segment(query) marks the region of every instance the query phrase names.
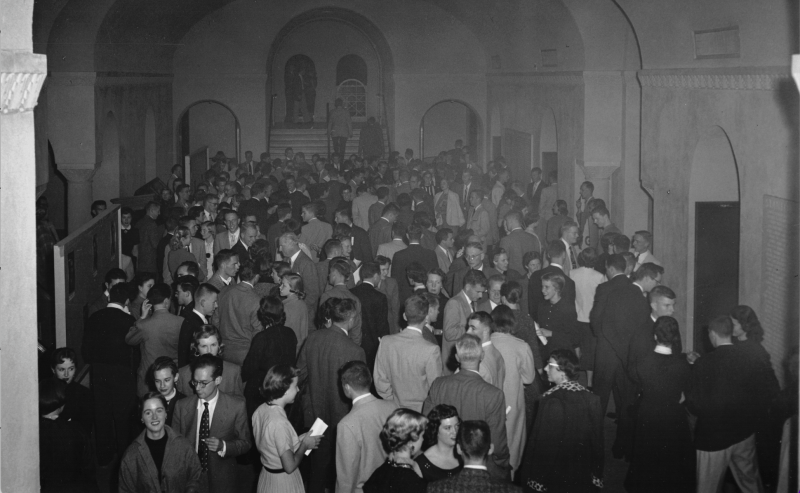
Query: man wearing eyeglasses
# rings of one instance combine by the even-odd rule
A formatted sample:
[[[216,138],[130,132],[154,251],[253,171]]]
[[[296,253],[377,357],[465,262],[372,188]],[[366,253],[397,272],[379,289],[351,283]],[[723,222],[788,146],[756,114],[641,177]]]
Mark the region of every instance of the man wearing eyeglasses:
[[[236,492],[237,462],[232,458],[246,453],[251,447],[251,436],[248,424],[246,407],[244,399],[223,393],[218,388],[222,380],[223,362],[220,358],[209,354],[203,354],[191,363],[192,377],[191,384],[197,395],[177,401],[173,418],[173,428],[187,438],[198,454],[202,468],[201,482],[208,486],[202,490],[217,493]]]

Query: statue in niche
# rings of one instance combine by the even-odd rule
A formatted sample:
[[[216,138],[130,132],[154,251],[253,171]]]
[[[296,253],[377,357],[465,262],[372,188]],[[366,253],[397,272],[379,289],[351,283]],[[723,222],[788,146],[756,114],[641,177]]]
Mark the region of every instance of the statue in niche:
[[[284,79],[285,85],[286,109],[285,123],[309,123],[313,125],[314,119],[317,81],[317,76],[314,63],[310,58],[304,55],[295,55],[288,60],[285,69]]]

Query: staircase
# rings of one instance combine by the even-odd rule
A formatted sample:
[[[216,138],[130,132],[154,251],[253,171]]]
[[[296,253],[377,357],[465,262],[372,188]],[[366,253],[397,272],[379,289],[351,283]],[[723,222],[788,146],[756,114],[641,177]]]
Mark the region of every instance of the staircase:
[[[323,128],[272,128],[269,151],[271,158],[283,158],[286,147],[292,147],[295,153],[302,152],[309,163],[314,153],[323,156],[327,156],[328,150],[327,130]],[[347,141],[346,150],[346,155],[357,154],[361,129],[357,127],[353,129],[353,136]],[[388,150],[388,139],[386,128],[383,128],[384,144],[384,149]],[[333,152],[332,141],[330,151]]]

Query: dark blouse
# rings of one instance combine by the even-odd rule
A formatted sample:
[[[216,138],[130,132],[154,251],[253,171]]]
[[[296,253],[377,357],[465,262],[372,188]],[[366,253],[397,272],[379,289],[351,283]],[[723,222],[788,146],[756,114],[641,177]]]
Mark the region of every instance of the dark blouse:
[[[415,459],[418,464],[423,475],[423,479],[429,482],[451,478],[458,474],[463,468],[463,462],[459,459],[459,464],[456,468],[450,469],[443,469],[433,464],[424,454],[421,454]]]
[[[381,493],[385,492],[408,493],[425,493],[427,485],[426,480],[419,477],[410,465],[391,462],[387,460],[383,465],[376,469],[364,485],[363,489],[364,493]]]
[[[253,337],[250,348],[242,366],[241,375],[245,384],[244,393],[249,416],[251,416],[260,405],[265,402],[259,391],[264,378],[271,367],[280,364],[294,365],[296,357],[297,339],[293,330],[282,325],[269,327],[259,332]]]
[[[163,438],[156,440],[151,439],[145,434],[144,438],[149,450],[152,459],[157,469],[159,480],[162,476],[162,468],[168,437],[165,431]]]

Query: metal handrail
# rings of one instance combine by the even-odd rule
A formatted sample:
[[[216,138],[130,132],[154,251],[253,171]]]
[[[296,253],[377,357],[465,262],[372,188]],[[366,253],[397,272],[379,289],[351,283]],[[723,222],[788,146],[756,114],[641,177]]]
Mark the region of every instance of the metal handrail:
[[[383,123],[382,127],[386,129],[386,137],[388,150],[388,154],[391,154],[392,150],[391,142],[390,133],[388,125],[388,115],[385,98],[382,92],[379,96],[381,100],[382,104],[383,114],[382,123]]]
[[[278,94],[272,94],[268,120],[268,126],[267,137],[266,150],[268,153],[271,145],[271,134],[274,122],[273,121],[274,118],[273,113],[276,98],[278,97]]]

